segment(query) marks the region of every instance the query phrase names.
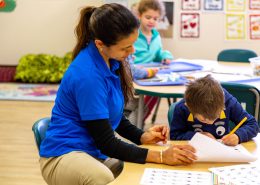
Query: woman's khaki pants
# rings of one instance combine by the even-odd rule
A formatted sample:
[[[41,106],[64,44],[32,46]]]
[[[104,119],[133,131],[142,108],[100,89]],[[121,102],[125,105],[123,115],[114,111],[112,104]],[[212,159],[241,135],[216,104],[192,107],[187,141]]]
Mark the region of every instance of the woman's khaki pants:
[[[44,179],[48,185],[103,185],[107,184],[112,181],[120,174],[123,168],[123,162],[119,160],[110,158],[104,161],[96,159],[86,153],[82,152],[71,152],[58,157],[43,158],[42,156],[40,159],[40,166],[42,174]]]

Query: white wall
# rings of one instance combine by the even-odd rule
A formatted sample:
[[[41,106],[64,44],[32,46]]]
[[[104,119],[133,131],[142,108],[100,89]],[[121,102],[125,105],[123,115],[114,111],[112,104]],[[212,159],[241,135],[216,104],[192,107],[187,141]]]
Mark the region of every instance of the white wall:
[[[42,53],[55,54],[61,56],[73,49],[75,42],[74,29],[78,19],[80,7],[87,5],[94,5],[98,6],[102,4],[103,0],[16,0],[17,6],[13,12],[7,13],[0,12],[0,64],[15,65],[18,63],[20,57],[29,53]],[[180,38],[179,16],[181,7],[181,0],[174,0],[175,4],[174,25],[174,38],[170,39],[163,39],[164,48],[171,51],[176,58],[180,57],[185,58],[193,58],[216,59],[217,53],[224,48],[246,48],[254,50],[260,55],[260,40],[230,41],[225,41],[224,36],[224,13],[205,13],[201,12],[201,27],[200,38],[196,39],[186,39]],[[129,0],[129,4],[136,1],[137,0]]]
[[[192,59],[196,58],[216,60],[218,54],[220,50],[228,48],[242,48],[254,50],[260,56],[260,40],[251,40],[229,41],[225,40],[225,16],[224,12],[215,13],[211,13],[200,11],[200,38],[191,39],[185,38],[180,38],[180,20],[181,0],[174,0],[175,7],[174,20],[174,39],[163,39],[164,47],[172,52],[175,58],[188,58]]]
[[[0,64],[15,65],[18,63],[20,57],[29,53],[36,53],[34,54],[43,53],[54,54],[62,56],[67,52],[73,49],[75,42],[74,29],[78,19],[80,8],[89,5],[101,5],[102,1],[100,0],[16,0],[17,6],[13,12],[5,13],[0,12]]]

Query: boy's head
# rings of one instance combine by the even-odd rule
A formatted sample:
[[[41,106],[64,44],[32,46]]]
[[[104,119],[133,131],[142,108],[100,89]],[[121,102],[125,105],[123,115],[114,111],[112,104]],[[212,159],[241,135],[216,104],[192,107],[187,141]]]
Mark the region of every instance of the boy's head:
[[[141,25],[141,29],[143,27],[144,29],[149,30],[153,29],[157,24],[157,23],[164,13],[164,6],[161,1],[157,0],[141,0],[138,5],[138,16],[140,20]]]
[[[217,118],[219,118],[221,112],[224,108],[224,93],[220,84],[214,79],[209,75],[205,76],[207,77],[200,78],[192,82],[188,85],[184,96],[186,104],[190,111],[193,115],[195,117],[200,121],[208,124],[212,124]]]

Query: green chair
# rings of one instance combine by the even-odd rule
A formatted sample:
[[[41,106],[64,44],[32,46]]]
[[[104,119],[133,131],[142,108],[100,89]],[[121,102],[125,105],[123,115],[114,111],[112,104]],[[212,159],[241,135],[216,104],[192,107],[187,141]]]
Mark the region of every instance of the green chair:
[[[33,130],[35,140],[38,150],[40,149],[40,145],[42,141],[45,137],[46,132],[48,128],[49,124],[51,120],[51,119],[47,117],[48,118],[43,118],[35,122],[32,127],[32,132]]]
[[[226,49],[224,50],[223,50],[218,54],[217,59],[218,61],[222,61],[237,62],[249,62],[249,58],[257,57],[257,55],[254,51],[245,49]]]
[[[175,107],[178,102],[175,102],[171,104],[168,111],[168,122],[170,126],[171,123],[173,118],[173,114]]]
[[[221,83],[221,84],[224,89],[225,89],[237,99],[238,101],[247,112],[254,116],[260,126],[259,112],[260,102],[260,93],[258,89],[253,86],[244,84],[233,83],[229,82],[225,82]]]

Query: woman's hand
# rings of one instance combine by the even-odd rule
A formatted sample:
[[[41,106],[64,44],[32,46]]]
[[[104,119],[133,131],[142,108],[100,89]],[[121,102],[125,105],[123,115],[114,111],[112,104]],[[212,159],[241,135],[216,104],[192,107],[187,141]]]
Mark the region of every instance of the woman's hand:
[[[169,134],[169,130],[168,126],[164,125],[156,125],[152,127],[142,134],[141,139],[140,139],[142,144],[153,144],[157,143],[161,141],[165,144],[167,143],[167,141]]]
[[[235,146],[239,144],[239,138],[236,134],[232,134],[230,135],[226,135],[221,138],[222,142],[223,143],[230,146]]]
[[[187,165],[193,163],[193,161],[197,159],[197,157],[195,154],[195,149],[190,145],[170,145],[167,149],[163,151],[162,157],[162,161],[164,164],[173,165]]]

